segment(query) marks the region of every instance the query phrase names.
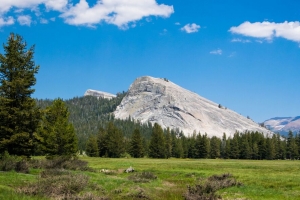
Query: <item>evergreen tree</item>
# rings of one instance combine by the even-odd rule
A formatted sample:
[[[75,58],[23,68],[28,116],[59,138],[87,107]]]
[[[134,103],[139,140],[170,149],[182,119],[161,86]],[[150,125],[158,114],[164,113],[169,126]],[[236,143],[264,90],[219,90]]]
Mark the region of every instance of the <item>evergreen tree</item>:
[[[266,159],[271,160],[273,160],[274,159],[276,155],[276,151],[275,147],[274,140],[272,140],[272,138],[267,137],[266,140]]]
[[[300,156],[300,131],[297,135],[296,133],[295,141],[297,146],[298,152],[298,156]]]
[[[196,138],[196,145],[197,153],[196,157],[199,158],[208,158],[209,154],[210,147],[209,140],[206,133],[202,136],[201,135],[200,133],[199,133]]]
[[[212,159],[219,158],[220,156],[220,152],[221,140],[215,136],[213,136],[210,141],[210,158],[214,158]]]
[[[153,129],[149,146],[149,157],[154,158],[165,158],[166,156],[165,143],[165,139],[164,137],[162,128],[156,123],[155,122]]]
[[[113,122],[109,122],[106,129],[107,133],[107,151],[108,157],[117,158],[121,157],[121,155],[125,152],[124,145],[124,137],[122,133],[119,129],[114,126]]]
[[[289,131],[287,141],[287,158],[290,159],[294,159],[298,158],[299,154],[298,156],[298,148],[292,131]]]
[[[94,136],[90,136],[87,142],[86,149],[86,154],[91,157],[98,157],[99,155],[99,151],[98,147],[97,138]]]
[[[188,139],[188,147],[189,145],[188,152],[188,158],[196,158],[197,151],[196,146],[196,138],[197,136],[195,132],[194,132],[192,136],[189,138]]]
[[[169,128],[168,126],[166,133],[165,140],[166,138],[166,157],[169,158],[172,156],[172,140],[171,133]]]
[[[231,153],[230,157],[234,159],[238,159],[240,156],[239,140],[239,134],[240,133],[236,132],[230,143],[231,147],[230,145],[230,155]]]
[[[179,141],[180,139],[180,141],[182,148],[182,156],[179,158],[186,158],[188,157],[188,153],[189,149],[187,137],[184,135],[182,131],[181,130]]]
[[[203,147],[203,142],[202,137],[200,132],[199,132],[196,137],[195,140],[195,147],[196,151],[195,154],[195,158],[203,158],[202,156],[202,152],[201,152],[203,148],[202,145]]]
[[[35,91],[32,87],[36,82],[35,74],[39,71],[39,66],[35,66],[35,62],[33,60],[34,50],[33,46],[27,49],[27,44],[20,35],[11,34],[8,39],[7,44],[3,45],[5,54],[0,54],[0,153],[6,151],[10,154],[17,155],[22,155],[29,156],[33,154],[35,137],[36,132],[40,119],[40,111],[36,106],[35,100],[31,98],[31,94]]]
[[[99,153],[100,158],[101,157],[108,157],[108,146],[107,148],[108,135],[106,131],[103,127],[100,127],[97,137],[97,141]]]
[[[255,132],[256,138],[257,136],[258,154],[258,159],[262,160],[265,159],[266,159],[267,146],[266,145],[266,139],[265,139],[263,134],[261,133]]]
[[[39,139],[41,143],[41,147],[43,152],[50,156],[59,155],[65,155],[72,156],[76,154],[77,150],[77,139],[73,125],[69,121],[69,113],[67,108],[64,102],[60,99],[53,100],[52,106],[47,107],[42,118],[42,122],[39,131]]]
[[[136,128],[133,133],[131,138],[129,152],[132,157],[136,158],[140,158],[144,156],[143,141],[142,136],[141,138],[140,130]]]
[[[251,149],[249,144],[248,137],[249,134],[246,131],[244,134],[240,135],[241,139],[241,144],[239,150],[240,148],[240,158],[243,159],[250,159],[251,157],[251,152],[250,148]]]
[[[223,133],[221,144],[221,151],[220,149],[221,152],[220,153],[222,158],[226,158],[226,139],[227,141],[226,137],[226,133]]]
[[[226,141],[225,151],[224,158],[226,158],[226,159],[230,158],[231,154],[231,140],[233,140],[229,137]]]
[[[182,140],[179,138],[175,138],[173,141],[172,139],[173,143],[173,148],[172,146],[173,152],[172,151],[173,157],[178,158],[183,158],[184,154],[184,151],[182,145]]]
[[[257,143],[255,143],[257,142],[253,143],[252,152],[251,158],[256,160],[257,159],[259,158],[259,149]]]

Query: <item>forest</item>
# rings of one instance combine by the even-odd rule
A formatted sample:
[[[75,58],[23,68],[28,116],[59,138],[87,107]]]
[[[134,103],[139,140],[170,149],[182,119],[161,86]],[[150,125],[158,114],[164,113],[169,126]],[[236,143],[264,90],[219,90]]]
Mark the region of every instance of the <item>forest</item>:
[[[179,130],[162,129],[158,124],[152,125],[151,123],[143,124],[129,117],[125,120],[115,119],[112,113],[125,95],[127,92],[117,93],[117,97],[110,100],[89,96],[73,98],[65,101],[70,113],[70,117],[69,121],[74,125],[76,134],[78,138],[80,150],[90,156],[111,157],[126,157],[124,156],[138,157],[171,158],[169,157],[184,158],[213,158],[236,159],[250,159],[259,160],[266,159],[270,160],[277,159],[298,159],[300,154],[300,134],[294,135],[291,131],[286,138],[279,134],[265,135],[262,133],[249,131],[244,133],[236,132],[232,136],[228,136],[224,132],[222,138],[212,137],[208,137],[206,133],[193,133],[187,136]],[[51,100],[37,100],[37,104],[42,108],[51,104]],[[153,155],[151,152],[155,152],[162,147],[161,153]],[[113,153],[116,148],[118,152]]]

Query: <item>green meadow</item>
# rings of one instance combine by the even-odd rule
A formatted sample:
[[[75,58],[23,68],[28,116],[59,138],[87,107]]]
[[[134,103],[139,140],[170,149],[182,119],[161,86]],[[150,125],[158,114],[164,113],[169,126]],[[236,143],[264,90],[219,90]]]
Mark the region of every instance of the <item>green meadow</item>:
[[[95,186],[84,189],[83,193],[96,193],[92,188],[97,188],[97,195],[110,199],[183,199],[183,195],[187,192],[187,186],[192,186],[213,175],[218,175],[226,173],[230,173],[242,185],[218,190],[217,194],[224,199],[300,199],[300,161],[284,160],[261,161],[249,160],[224,160],[218,159],[214,160],[210,159],[152,159],[146,158],[140,159],[128,158],[99,158],[81,157],[80,159],[88,162],[88,166],[95,170],[93,171],[76,171],[73,173],[81,173],[89,176],[89,182]],[[27,184],[39,181],[41,169],[31,169],[28,174],[17,173],[13,171],[7,172],[0,172],[0,199],[48,199],[41,196],[28,196],[21,193],[17,193],[17,188]],[[136,181],[129,177],[142,172],[149,172],[157,177],[146,182],[140,181]],[[131,166],[135,169],[135,173],[125,173],[122,171]],[[102,169],[110,170],[106,173],[101,172]]]

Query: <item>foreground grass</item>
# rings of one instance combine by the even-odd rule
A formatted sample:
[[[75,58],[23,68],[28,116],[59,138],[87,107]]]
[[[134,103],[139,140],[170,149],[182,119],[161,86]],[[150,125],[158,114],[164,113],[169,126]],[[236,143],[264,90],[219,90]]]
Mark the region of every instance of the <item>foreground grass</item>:
[[[103,195],[112,199],[141,199],[145,198],[156,199],[183,199],[182,195],[187,191],[187,185],[193,185],[197,183],[201,180],[215,174],[231,173],[239,182],[243,183],[243,186],[224,189],[218,192],[224,199],[300,199],[300,161],[260,161],[238,160],[213,160],[205,159],[201,160],[185,159],[123,159],[93,158],[83,157],[82,160],[88,161],[90,167],[96,170],[96,172],[79,172],[84,173],[90,177],[90,182],[97,184],[102,188]],[[38,171],[31,170],[30,174],[20,174],[13,172],[0,172],[0,199],[42,199],[30,197],[14,193],[14,188],[37,180]],[[151,172],[157,176],[157,179],[144,183],[136,183],[128,179],[131,174],[122,173],[122,171],[130,166],[134,167],[139,172]],[[113,173],[105,174],[100,172],[101,169],[105,169],[114,170]]]

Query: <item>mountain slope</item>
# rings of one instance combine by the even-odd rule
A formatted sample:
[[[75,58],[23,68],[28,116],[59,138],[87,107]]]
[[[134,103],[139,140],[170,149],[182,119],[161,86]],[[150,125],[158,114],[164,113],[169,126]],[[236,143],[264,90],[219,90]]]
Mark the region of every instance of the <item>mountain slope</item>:
[[[266,134],[271,133],[271,132],[249,119],[229,109],[222,108],[217,104],[202,97],[197,94],[187,90],[165,79],[156,78],[145,76],[136,79],[130,87],[128,92],[114,113],[116,118],[124,119],[130,116],[136,120],[143,122],[159,123],[164,128],[169,127],[172,129],[180,128],[186,135],[193,133],[194,129],[197,132],[206,133],[210,136],[216,136],[221,137],[224,132],[231,136],[236,131],[244,132],[246,130],[262,132]]]
[[[298,117],[278,117],[269,119],[264,122],[265,127],[274,132],[277,132],[284,135],[288,135],[287,134],[290,130],[295,133],[298,133],[300,130],[300,116],[296,116]]]

